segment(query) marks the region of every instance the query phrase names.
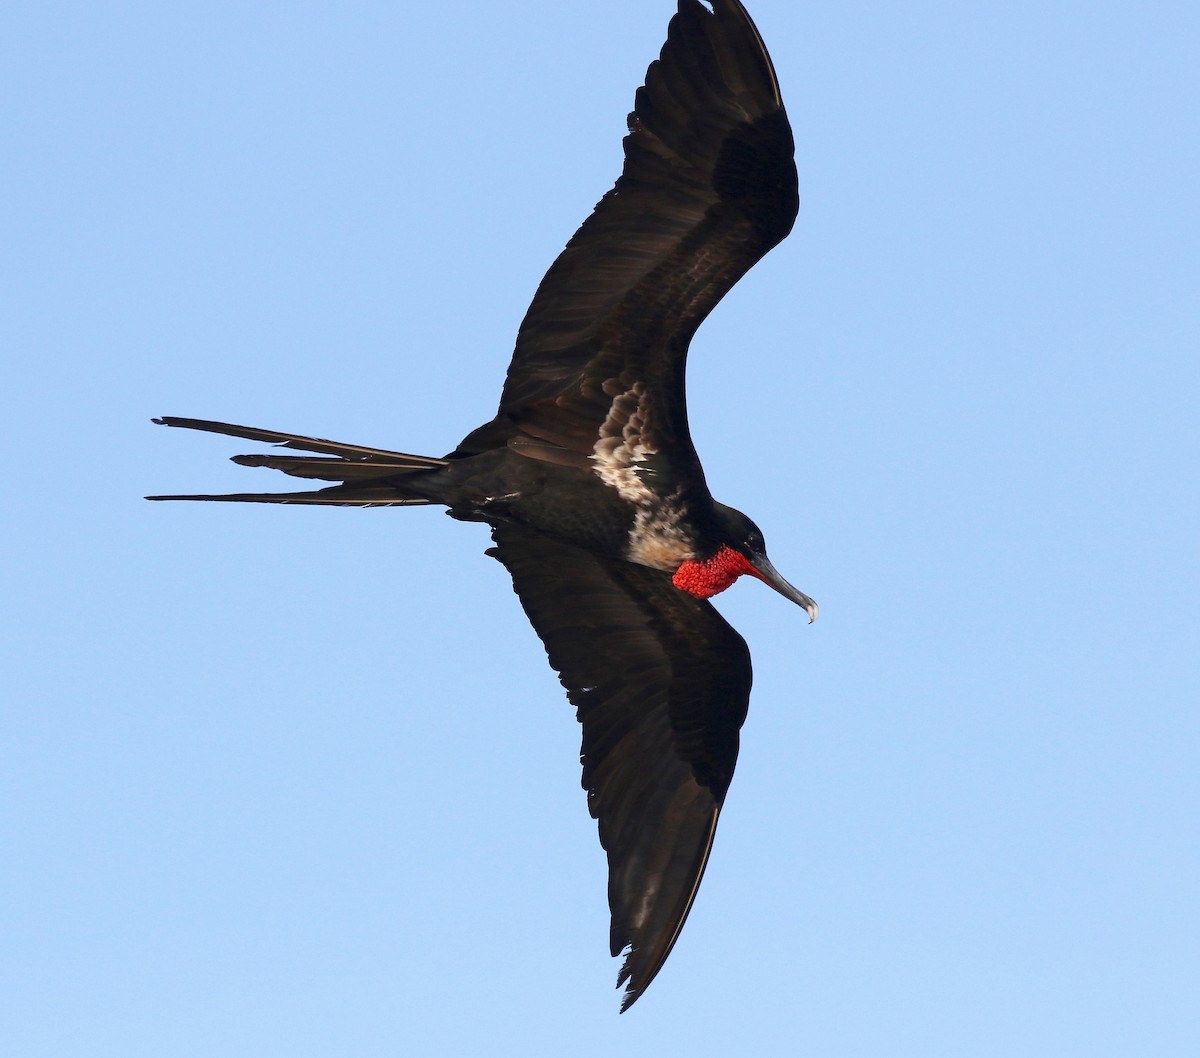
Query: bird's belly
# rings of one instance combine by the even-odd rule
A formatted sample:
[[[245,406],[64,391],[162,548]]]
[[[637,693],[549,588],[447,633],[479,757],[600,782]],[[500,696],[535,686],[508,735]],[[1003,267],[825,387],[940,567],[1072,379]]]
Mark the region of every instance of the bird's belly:
[[[552,485],[553,474],[541,492],[517,502],[511,509],[516,518],[533,528],[584,549],[613,556],[653,568],[673,572],[696,554],[690,523],[683,507],[668,503],[634,504],[594,476],[571,480],[559,487]]]
[[[696,553],[685,506],[674,502],[633,503],[591,471],[556,466],[509,454],[478,458],[471,473],[460,475],[450,513],[456,518],[489,522],[510,520],[585,550],[672,572]]]
[[[609,489],[560,491],[548,488],[536,496],[519,501],[510,508],[512,516],[528,526],[555,538],[593,552],[623,557],[634,516],[626,504],[609,495]]]

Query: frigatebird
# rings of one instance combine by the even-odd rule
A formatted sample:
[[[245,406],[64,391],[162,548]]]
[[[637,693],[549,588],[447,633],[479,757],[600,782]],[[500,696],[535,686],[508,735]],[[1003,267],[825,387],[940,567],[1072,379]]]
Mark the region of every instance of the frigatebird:
[[[793,140],[771,60],[751,18],[738,0],[680,0],[659,59],[651,64],[629,117],[623,173],[546,273],[521,326],[496,415],[440,459],[204,420],[164,416],[154,422],[274,444],[311,455],[239,454],[233,462],[337,484],[314,491],[147,497],[343,506],[446,505],[452,518],[489,524],[496,557],[512,575],[514,588],[582,722],[582,782],[608,858],[611,954],[627,953],[617,980],[626,1010],[654,979],[675,943],[697,893],[736,760],[752,679],[747,644],[708,601],[744,574],[759,578],[816,618],[817,604],[782,578],[767,558],[762,533],[746,515],[712,499],[688,430],[684,386],[686,353],[696,328],[737,281],[791,230],[799,207]]]

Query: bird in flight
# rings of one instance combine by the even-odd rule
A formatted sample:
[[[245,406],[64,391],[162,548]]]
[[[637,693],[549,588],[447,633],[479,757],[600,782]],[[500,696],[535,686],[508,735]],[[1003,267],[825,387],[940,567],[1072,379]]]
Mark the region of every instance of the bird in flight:
[[[147,497],[158,500],[209,500],[339,506],[445,505],[453,518],[489,524],[495,545],[487,552],[501,562],[582,723],[582,782],[609,861],[610,953],[626,956],[618,975],[625,1010],[645,991],[672,950],[697,893],[734,768],[751,685],[751,663],[745,642],[708,601],[744,574],[760,579],[816,618],[817,603],[783,579],[768,559],[762,533],[746,515],[712,499],[687,426],[684,365],[690,340],[704,318],[743,275],[789,233],[799,209],[794,144],[771,60],[752,20],[738,0],[680,0],[659,59],[650,65],[629,117],[622,174],[545,274],[519,330],[497,414],[440,459],[204,420],[163,416],[156,423],[270,443],[301,453],[237,455],[233,462],[333,484],[313,491]]]

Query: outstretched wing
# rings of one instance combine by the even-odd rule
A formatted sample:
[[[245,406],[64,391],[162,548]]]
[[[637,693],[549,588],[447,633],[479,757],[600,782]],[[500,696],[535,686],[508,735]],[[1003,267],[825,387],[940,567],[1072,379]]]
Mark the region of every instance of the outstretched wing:
[[[799,206],[793,140],[770,58],[749,16],[737,0],[712,0],[712,12],[697,0],[681,0],[659,59],[650,65],[630,116],[623,173],[545,275],[520,329],[496,419],[468,437],[458,451],[465,454],[508,439],[519,429],[573,451],[589,451],[612,403],[612,394],[640,382],[658,406],[657,441],[690,446],[683,402],[683,372],[688,344],[697,327],[732,286],[790,231]]]
[[[628,982],[621,1010],[632,1004],[651,982],[669,954],[689,912],[707,862],[719,813],[734,769],[751,683],[750,657],[745,642],[708,602],[698,600],[675,588],[666,573],[623,562],[604,559],[515,525],[503,524],[493,529],[496,547],[489,552],[508,568],[520,600],[583,723],[583,782],[609,863],[610,944],[613,957],[629,949],[616,983]]]

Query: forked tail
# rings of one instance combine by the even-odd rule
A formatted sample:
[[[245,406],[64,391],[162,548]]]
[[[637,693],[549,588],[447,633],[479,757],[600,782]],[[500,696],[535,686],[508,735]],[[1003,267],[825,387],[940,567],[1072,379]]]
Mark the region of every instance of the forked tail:
[[[342,483],[315,491],[284,493],[247,493],[216,495],[162,495],[145,497],[150,500],[195,500],[357,506],[396,506],[429,504],[435,501],[405,489],[405,478],[424,476],[447,465],[447,460],[371,448],[261,429],[204,420],[168,416],[151,420],[157,424],[210,432],[269,443],[306,452],[322,453],[318,456],[262,455],[235,455],[231,460],[239,465],[272,468],[296,477]]]

